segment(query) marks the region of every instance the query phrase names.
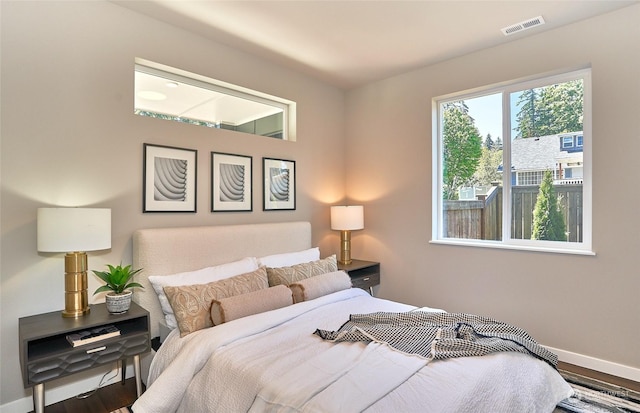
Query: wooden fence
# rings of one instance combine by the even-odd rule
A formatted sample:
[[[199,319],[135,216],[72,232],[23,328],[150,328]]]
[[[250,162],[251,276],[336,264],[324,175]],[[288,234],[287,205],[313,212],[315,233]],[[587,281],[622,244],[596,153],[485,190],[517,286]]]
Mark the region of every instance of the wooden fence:
[[[488,194],[475,201],[444,201],[444,236],[451,238],[495,240],[502,239],[502,187],[492,187]],[[530,239],[533,225],[533,212],[540,186],[513,186],[512,193],[511,236],[515,239]],[[582,242],[583,231],[582,224],[582,209],[583,203],[582,184],[577,185],[560,185],[554,187],[561,207],[564,213],[569,242]]]

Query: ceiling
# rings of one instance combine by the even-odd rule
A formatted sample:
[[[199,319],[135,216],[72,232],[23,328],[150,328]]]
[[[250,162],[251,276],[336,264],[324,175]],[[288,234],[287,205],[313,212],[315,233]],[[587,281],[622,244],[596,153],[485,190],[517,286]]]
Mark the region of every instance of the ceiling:
[[[635,4],[640,0],[619,1],[615,0],[504,0],[498,1],[476,0],[416,0],[412,1],[392,0],[378,1],[360,0],[338,1],[273,1],[269,0],[237,1],[148,0],[144,1],[112,0],[114,3],[243,51],[259,56],[341,88],[348,89],[424,66],[535,34]],[[501,29],[541,15],[546,23],[505,37]]]

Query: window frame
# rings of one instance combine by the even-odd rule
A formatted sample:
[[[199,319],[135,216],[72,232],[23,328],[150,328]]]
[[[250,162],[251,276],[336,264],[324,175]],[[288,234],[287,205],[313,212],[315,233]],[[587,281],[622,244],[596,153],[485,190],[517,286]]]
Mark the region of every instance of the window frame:
[[[561,137],[562,141],[562,147],[563,149],[574,148],[574,139],[573,135],[569,136],[563,136]]]
[[[431,243],[517,250],[586,255],[596,255],[592,250],[592,128],[592,100],[591,67],[584,67],[576,69],[560,71],[504,82],[436,97],[432,99],[432,232]],[[503,191],[502,210],[502,239],[498,241],[474,239],[447,238],[443,236],[443,151],[443,114],[441,110],[443,104],[495,94],[501,94],[502,107],[503,165],[511,165],[511,138],[512,134],[510,97],[512,93],[567,82],[578,79],[583,79],[583,189],[582,225],[583,229],[582,242],[527,240],[511,238],[511,212],[512,192],[511,174],[504,170],[502,180]]]

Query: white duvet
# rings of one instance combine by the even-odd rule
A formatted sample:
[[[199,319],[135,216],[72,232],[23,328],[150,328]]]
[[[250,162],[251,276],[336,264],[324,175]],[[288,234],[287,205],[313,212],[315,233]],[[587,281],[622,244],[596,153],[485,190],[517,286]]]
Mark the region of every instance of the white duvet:
[[[243,318],[180,338],[176,331],[169,335],[151,364],[147,390],[132,407],[134,413],[177,412],[358,412],[552,412],[558,402],[572,394],[571,388],[554,369],[544,362],[521,353],[501,353],[480,357],[457,358],[441,361],[432,361],[398,352],[381,343],[332,343],[312,334],[316,329],[337,330],[352,313],[366,313],[378,311],[412,311],[414,307],[371,297],[361,289],[349,289],[313,300],[276,310]]]

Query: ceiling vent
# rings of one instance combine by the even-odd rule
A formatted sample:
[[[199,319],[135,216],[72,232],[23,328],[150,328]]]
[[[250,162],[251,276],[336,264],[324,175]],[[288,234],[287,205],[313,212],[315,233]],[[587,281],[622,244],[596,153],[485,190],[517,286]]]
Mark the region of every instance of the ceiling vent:
[[[542,16],[538,16],[527,20],[522,22],[517,23],[501,29],[502,33],[506,36],[508,36],[528,29],[545,24],[545,22]]]

